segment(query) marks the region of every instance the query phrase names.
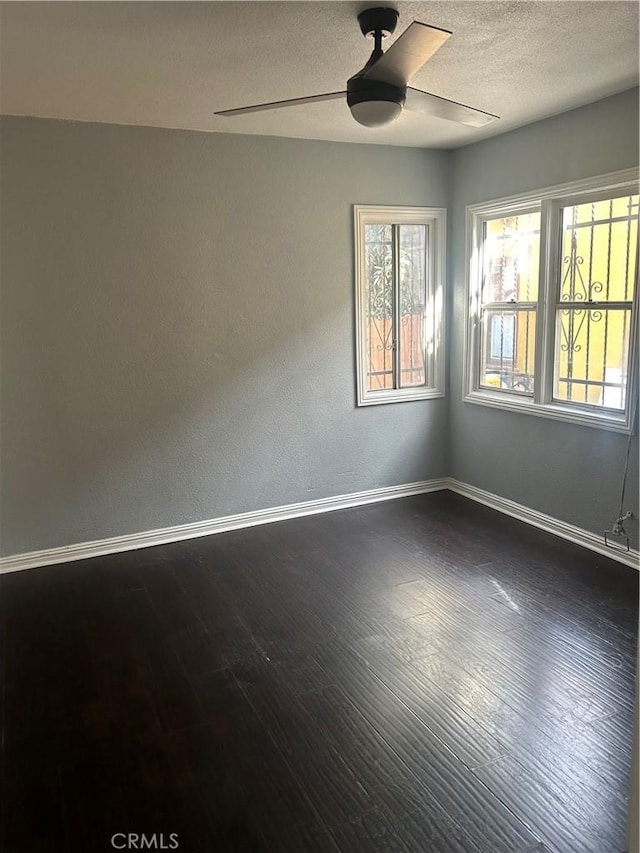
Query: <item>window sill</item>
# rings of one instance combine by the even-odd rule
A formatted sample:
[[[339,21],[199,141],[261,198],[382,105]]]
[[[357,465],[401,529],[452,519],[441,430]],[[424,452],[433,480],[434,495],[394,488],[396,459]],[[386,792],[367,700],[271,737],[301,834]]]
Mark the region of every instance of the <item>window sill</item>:
[[[362,396],[358,396],[357,403],[357,407],[394,403],[408,402],[446,397],[444,391],[435,388],[425,389],[423,388],[418,391],[412,392],[408,390],[399,392],[398,390],[374,392],[370,392]]]
[[[632,427],[623,414],[597,413],[592,414],[582,409],[551,403],[546,404],[536,403],[532,399],[509,397],[503,394],[480,391],[471,391],[463,398],[464,402],[551,419],[584,426],[629,434]]]

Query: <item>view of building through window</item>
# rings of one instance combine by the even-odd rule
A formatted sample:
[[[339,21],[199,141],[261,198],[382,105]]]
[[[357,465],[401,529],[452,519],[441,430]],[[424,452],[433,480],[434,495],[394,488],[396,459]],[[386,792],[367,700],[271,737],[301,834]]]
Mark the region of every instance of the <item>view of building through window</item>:
[[[562,274],[559,298],[556,308],[556,340],[554,398],[621,410],[625,407],[632,305],[635,286],[639,196],[635,195],[564,207],[562,211]]]
[[[540,244],[540,211],[484,221],[483,257],[482,312],[480,386],[503,389],[532,395],[534,388],[534,368]]]

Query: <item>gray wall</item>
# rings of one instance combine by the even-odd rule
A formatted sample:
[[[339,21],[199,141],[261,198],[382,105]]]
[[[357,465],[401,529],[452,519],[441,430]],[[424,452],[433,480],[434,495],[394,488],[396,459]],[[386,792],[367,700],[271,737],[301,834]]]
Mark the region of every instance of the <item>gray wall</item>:
[[[462,403],[462,382],[465,204],[632,166],[638,162],[638,96],[637,89],[451,153],[443,152],[10,118],[2,119],[2,490],[0,508],[2,554],[11,554],[174,525],[240,512],[450,474],[472,484],[600,534],[617,514],[626,436]],[[450,264],[452,291],[449,399],[356,409],[354,403],[353,269],[351,211],[352,203],[425,204],[450,207]],[[638,452],[634,442],[626,505],[638,514]],[[637,523],[630,524],[637,547]]]
[[[463,361],[465,269],[464,238],[466,205],[638,165],[638,90],[636,89],[453,152],[452,163],[452,250],[450,256],[453,297],[450,373],[451,476],[599,534],[611,525],[618,511],[627,440],[626,435],[463,403],[461,378]],[[633,440],[625,507],[638,514],[638,438]],[[627,525],[637,548],[637,520]]]
[[[448,470],[447,399],[356,409],[354,382],[352,204],[356,203],[448,205],[448,152],[443,152],[10,118],[2,120],[2,553],[10,554],[141,531],[266,507],[446,475]]]

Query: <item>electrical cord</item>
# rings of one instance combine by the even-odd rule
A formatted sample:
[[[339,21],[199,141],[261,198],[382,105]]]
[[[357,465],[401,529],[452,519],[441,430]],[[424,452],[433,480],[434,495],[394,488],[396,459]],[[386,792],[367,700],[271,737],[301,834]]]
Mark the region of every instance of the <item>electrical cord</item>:
[[[624,520],[634,517],[630,511],[623,514],[630,454],[631,444],[633,438],[635,434],[635,427],[638,411],[636,407],[631,425],[631,429],[627,443],[624,469],[621,492],[620,504],[618,516],[612,526],[611,530],[606,530],[604,534],[606,544],[610,544],[607,539],[607,533],[617,537],[626,537],[627,549],[629,551],[629,539],[624,526]]]
[[[626,484],[628,472],[631,444],[633,438],[635,434],[635,427],[637,419],[638,409],[636,408],[631,426],[631,429],[627,443],[625,463],[621,493],[620,506],[618,516],[618,522],[622,521],[625,494],[626,490]]]

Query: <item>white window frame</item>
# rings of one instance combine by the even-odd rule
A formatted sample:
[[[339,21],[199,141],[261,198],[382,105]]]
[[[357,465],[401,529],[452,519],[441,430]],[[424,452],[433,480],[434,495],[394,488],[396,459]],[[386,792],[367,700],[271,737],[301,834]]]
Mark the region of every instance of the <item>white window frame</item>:
[[[446,237],[446,209],[431,207],[410,207],[367,205],[354,205],[355,287],[357,406],[366,406],[445,397],[445,374],[444,363],[445,327]],[[425,349],[426,384],[420,387],[379,390],[368,390],[367,385],[366,329],[366,298],[364,226],[373,224],[404,225],[427,225],[427,271],[425,315],[433,315],[433,354],[429,355]]]
[[[638,311],[640,283],[636,255],[636,288],[632,308],[629,347],[628,381],[624,412],[553,400],[553,390],[556,299],[559,285],[560,213],[562,207],[625,194],[638,194],[639,169],[635,168],[546,188],[538,191],[467,206],[466,239],[466,329],[463,386],[463,400],[467,402],[630,434],[638,397]],[[534,396],[526,397],[503,390],[492,390],[480,387],[480,344],[481,334],[479,317],[482,277],[481,260],[482,254],[483,222],[488,219],[528,212],[538,208],[541,212],[539,277],[536,331]]]

